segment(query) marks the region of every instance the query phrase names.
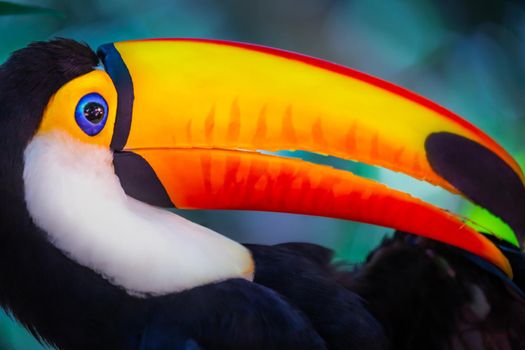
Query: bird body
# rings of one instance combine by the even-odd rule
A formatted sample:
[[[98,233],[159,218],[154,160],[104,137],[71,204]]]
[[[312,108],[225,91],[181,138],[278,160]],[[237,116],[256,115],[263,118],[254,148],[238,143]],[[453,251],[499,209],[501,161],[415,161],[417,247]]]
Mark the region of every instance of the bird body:
[[[102,45],[98,56],[85,45],[66,39],[34,44],[13,54],[0,68],[0,303],[41,340],[63,349],[464,349],[457,343],[465,338],[457,331],[471,325],[484,332],[487,350],[499,344],[511,349],[524,345],[516,323],[524,321],[521,272],[524,258],[516,247],[522,235],[523,174],[510,155],[477,128],[426,100],[374,78],[323,61],[261,47],[203,40],[143,41]],[[399,233],[376,250],[363,265],[354,268],[334,263],[331,250],[307,243],[290,243],[273,246],[243,245],[160,208],[173,206],[187,208],[270,210],[337,217],[381,224],[411,233]],[[254,152],[302,146],[307,150],[328,153],[390,167],[463,194],[505,218],[518,235],[492,241],[464,223],[457,216],[375,182],[323,166]],[[452,160],[443,140],[470,145],[468,157],[496,164],[500,175],[489,173],[472,179],[472,167]],[[396,108],[392,115],[399,119],[398,132],[387,135],[376,107],[376,102]],[[496,196],[492,178],[509,184],[495,205],[478,195],[481,184]],[[347,116],[354,124],[342,135],[339,129],[345,126],[346,97],[357,112],[370,113],[380,119]],[[421,117],[429,124],[412,130],[406,123]],[[218,66],[203,65],[211,52]],[[510,280],[513,268],[519,273],[515,284]],[[280,76],[289,70],[289,87]],[[244,80],[242,72],[252,72],[251,80]],[[180,98],[175,109],[169,96]],[[257,78],[261,86],[248,91]]]

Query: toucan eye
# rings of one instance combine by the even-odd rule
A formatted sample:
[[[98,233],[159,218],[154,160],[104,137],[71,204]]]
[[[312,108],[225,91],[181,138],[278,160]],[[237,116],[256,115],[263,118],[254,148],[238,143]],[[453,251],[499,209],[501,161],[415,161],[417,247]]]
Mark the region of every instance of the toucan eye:
[[[75,118],[78,125],[88,136],[96,136],[104,127],[107,119],[108,111],[107,103],[101,95],[96,93],[91,93],[82,97],[78,103],[75,112]]]

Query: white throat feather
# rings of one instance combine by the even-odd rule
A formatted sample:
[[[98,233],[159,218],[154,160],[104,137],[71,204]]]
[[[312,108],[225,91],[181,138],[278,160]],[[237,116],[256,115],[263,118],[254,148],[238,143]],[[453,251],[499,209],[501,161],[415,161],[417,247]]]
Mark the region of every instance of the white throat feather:
[[[24,156],[24,176],[25,198],[30,215],[37,226],[47,233],[49,241],[75,261],[97,272],[112,283],[125,288],[132,295],[160,295],[176,292],[209,283],[237,277],[251,279],[253,274],[253,263],[249,251],[241,245],[209,229],[191,222],[166,210],[154,207],[127,196],[123,190],[113,168],[111,151],[103,147],[85,144],[74,139],[64,132],[52,132],[35,136],[26,148]]]

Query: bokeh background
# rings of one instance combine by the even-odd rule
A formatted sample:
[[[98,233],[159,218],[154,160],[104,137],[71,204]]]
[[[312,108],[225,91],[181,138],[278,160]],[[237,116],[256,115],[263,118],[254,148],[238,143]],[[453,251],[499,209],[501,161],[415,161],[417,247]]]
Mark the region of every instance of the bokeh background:
[[[427,97],[460,114],[485,130],[505,147],[525,166],[525,5],[522,1],[474,0],[197,0],[54,0],[30,1],[13,0],[6,2],[0,0],[0,63],[12,52],[33,41],[44,40],[57,36],[73,38],[84,41],[95,47],[105,42],[152,37],[193,37],[216,38],[251,42],[300,52],[340,63],[396,83]],[[318,243],[335,249],[339,258],[358,263],[390,231],[383,228],[331,219],[268,213],[228,212],[186,212],[181,214],[242,242],[276,243],[286,241],[306,241]],[[439,189],[384,170],[311,154],[292,154],[314,161],[353,171],[361,175],[377,179],[396,188],[411,189],[411,193],[441,206],[474,217],[479,216],[477,209]],[[28,350],[43,349],[30,334],[4,313],[0,313],[0,350]]]

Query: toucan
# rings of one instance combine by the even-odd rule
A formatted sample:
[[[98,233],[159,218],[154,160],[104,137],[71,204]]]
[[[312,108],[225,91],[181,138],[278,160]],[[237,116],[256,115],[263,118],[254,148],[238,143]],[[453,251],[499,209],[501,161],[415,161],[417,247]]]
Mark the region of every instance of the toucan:
[[[507,151],[479,129],[452,112],[416,94],[382,80],[336,64],[287,51],[249,44],[206,39],[155,39],[118,42],[100,46],[96,53],[83,43],[61,38],[32,44],[13,53],[0,70],[0,304],[42,341],[61,349],[445,349],[445,333],[453,344],[463,319],[458,310],[467,307],[481,318],[489,301],[507,303],[488,314],[511,316],[516,323],[523,315],[524,261],[520,246],[525,236],[525,191],[523,171]],[[286,243],[273,246],[244,245],[177,215],[169,208],[259,210],[323,216],[375,224],[395,229],[399,232],[373,252],[362,266],[352,268],[333,261],[333,251],[310,243]],[[324,165],[281,155],[285,150],[299,150],[352,160],[400,172],[463,196],[495,215],[508,225],[512,234],[484,233],[465,218],[373,180]],[[513,330],[511,339],[522,336]]]

